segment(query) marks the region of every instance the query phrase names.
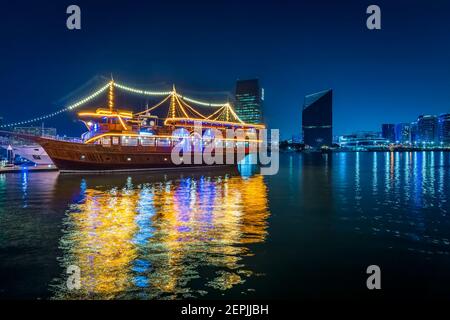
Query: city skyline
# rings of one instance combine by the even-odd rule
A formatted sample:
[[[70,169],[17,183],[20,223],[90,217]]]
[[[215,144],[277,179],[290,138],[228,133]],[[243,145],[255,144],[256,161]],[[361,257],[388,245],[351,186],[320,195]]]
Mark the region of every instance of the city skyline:
[[[303,314],[302,305],[312,306],[315,313],[324,305],[336,302],[349,312],[354,304],[369,303],[372,311],[384,303],[405,309],[401,303],[450,301],[450,217],[450,18],[450,0],[341,1],[331,0],[231,0],[197,1],[164,0],[94,1],[42,0],[5,2],[0,25],[0,228],[0,301],[33,301],[33,307],[77,299],[77,305],[87,301],[139,301],[139,305],[172,318],[238,318],[279,319],[283,314]]]
[[[329,125],[331,136],[330,141],[337,142],[341,136],[368,133],[377,134],[388,142],[397,143],[443,142],[448,143],[450,139],[449,119],[450,113],[442,113],[433,115],[421,113],[412,121],[408,122],[404,121],[397,123],[380,123],[378,129],[372,130],[363,129],[339,133],[333,132],[333,126]],[[228,102],[244,122],[256,124],[265,122],[263,115],[264,88],[260,84],[260,79],[238,79],[235,83],[234,93],[225,91],[207,92],[200,93],[193,91],[196,95],[201,94],[226,97],[226,101],[223,97],[221,102]],[[333,108],[332,88],[305,95],[301,112],[302,125],[300,134],[290,133],[280,130],[283,141],[292,140],[296,137],[306,144],[304,135],[305,131],[305,111],[309,105],[316,104],[317,100],[322,100],[324,96],[330,96],[328,104],[330,104],[330,115],[322,119],[323,114],[315,114],[316,120],[306,120],[309,121],[330,123],[330,116],[332,124],[334,119]],[[0,125],[7,125],[3,128],[20,129],[35,129],[40,130],[44,128],[44,121],[50,121],[64,112],[56,111],[49,114],[41,114],[39,118],[24,119],[14,123],[8,122],[4,123],[3,117],[0,117]],[[427,133],[430,137],[423,138],[424,133],[420,132],[420,125],[421,119],[430,119],[433,123],[432,133]],[[100,94],[94,101],[102,101],[101,105],[107,103],[108,95]],[[106,76],[97,76],[86,83],[96,82],[106,80]],[[89,95],[84,94],[72,104],[78,104]],[[220,102],[214,98],[202,100],[205,103]],[[88,107],[94,102],[87,102],[81,104],[81,109]],[[148,107],[149,99],[142,100],[133,107],[141,106],[144,100]],[[137,88],[127,87],[132,90],[146,89],[145,87]],[[168,90],[167,87],[159,90],[163,92]],[[73,92],[82,91],[79,87]],[[63,129],[62,136],[67,136]],[[119,87],[125,85],[121,83]]]

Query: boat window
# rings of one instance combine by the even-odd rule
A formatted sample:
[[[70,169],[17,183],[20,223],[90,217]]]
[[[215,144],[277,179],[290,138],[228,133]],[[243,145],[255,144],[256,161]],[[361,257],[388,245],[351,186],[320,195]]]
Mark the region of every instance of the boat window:
[[[112,137],[112,144],[114,145],[118,145],[119,143],[119,137]]]
[[[102,145],[109,145],[111,144],[111,140],[110,137],[103,137],[101,141]]]
[[[125,136],[123,137],[122,138],[122,142],[121,140],[122,145],[127,146],[137,146],[137,143],[138,141],[136,137],[129,137]]]
[[[157,144],[158,146],[162,146],[162,147],[166,146],[170,146],[171,142],[171,140],[166,138],[161,138],[163,139],[158,139]]]
[[[154,146],[155,144],[155,138],[145,137],[141,137],[143,138],[140,138],[141,145],[146,146]]]

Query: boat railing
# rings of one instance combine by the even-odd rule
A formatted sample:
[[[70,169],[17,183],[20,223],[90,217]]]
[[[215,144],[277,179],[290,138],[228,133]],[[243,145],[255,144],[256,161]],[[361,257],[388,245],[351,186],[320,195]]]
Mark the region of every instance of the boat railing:
[[[93,138],[98,135],[102,134],[104,132],[100,130],[91,130],[93,131],[88,131],[82,134],[80,141],[86,141]]]
[[[41,137],[49,139],[61,141],[70,142],[82,143],[84,141],[80,138],[70,137],[65,136],[61,136],[55,135],[57,136],[49,135],[42,135]]]

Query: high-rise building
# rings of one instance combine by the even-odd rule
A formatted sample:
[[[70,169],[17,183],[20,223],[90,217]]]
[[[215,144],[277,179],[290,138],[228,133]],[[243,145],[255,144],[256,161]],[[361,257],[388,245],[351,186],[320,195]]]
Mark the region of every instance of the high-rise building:
[[[382,124],[382,137],[388,141],[388,143],[394,143],[396,140],[395,129],[395,125],[393,124]]]
[[[432,115],[420,115],[417,121],[418,125],[418,133],[419,137],[418,142],[423,143],[434,143],[438,141],[438,121],[436,116]]]
[[[411,142],[411,124],[409,123],[400,123],[395,126],[395,138],[396,142],[404,144],[407,143]]]
[[[448,114],[441,114],[438,119],[439,138],[439,142],[440,142],[445,145],[450,145],[450,113],[446,113]]]
[[[7,144],[9,139],[7,137],[1,136],[0,137],[0,145],[4,145]],[[1,147],[0,150],[0,162],[3,157],[3,154],[2,154],[4,150]],[[3,117],[0,117],[0,126],[3,124]],[[0,129],[1,130],[5,130],[5,128],[0,127]],[[0,165],[1,167],[1,162]]]
[[[302,123],[303,137],[305,145],[316,149],[325,146],[332,146],[332,89],[323,91],[305,96],[302,114]]]
[[[419,139],[418,128],[418,123],[415,121],[410,124],[410,140],[412,144],[417,143]]]
[[[264,122],[263,121],[262,107],[264,98],[264,90],[260,87],[258,79],[253,79],[249,80],[238,80],[236,84],[235,98],[236,100],[235,110],[240,119],[247,123],[251,123],[255,124]]]

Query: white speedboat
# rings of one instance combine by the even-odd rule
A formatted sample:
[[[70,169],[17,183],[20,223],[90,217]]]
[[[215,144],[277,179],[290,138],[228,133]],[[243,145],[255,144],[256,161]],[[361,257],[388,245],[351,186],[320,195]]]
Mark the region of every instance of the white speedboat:
[[[43,148],[39,145],[31,145],[12,145],[13,153],[38,165],[53,165],[53,162]],[[5,149],[9,146],[3,146]]]

